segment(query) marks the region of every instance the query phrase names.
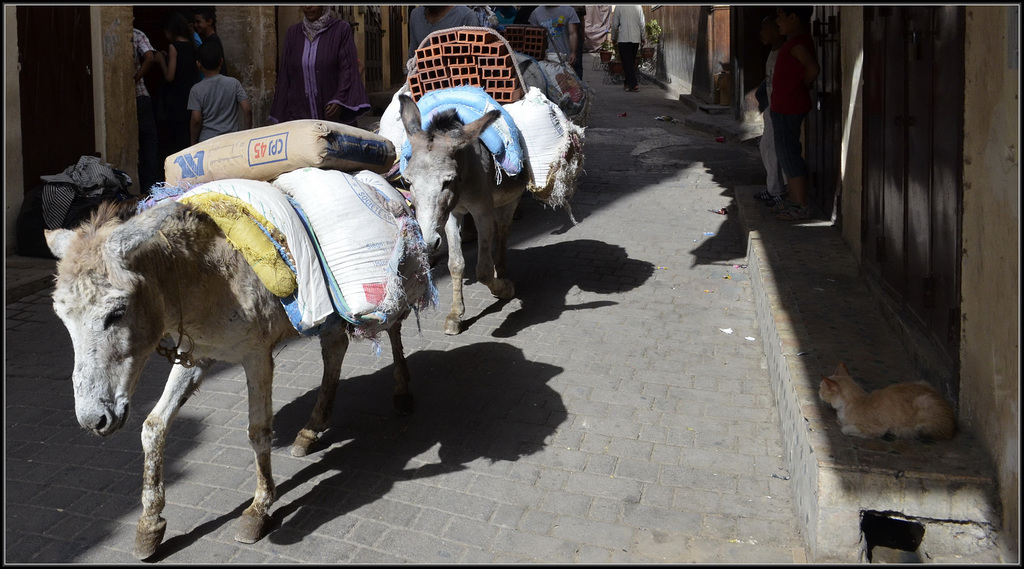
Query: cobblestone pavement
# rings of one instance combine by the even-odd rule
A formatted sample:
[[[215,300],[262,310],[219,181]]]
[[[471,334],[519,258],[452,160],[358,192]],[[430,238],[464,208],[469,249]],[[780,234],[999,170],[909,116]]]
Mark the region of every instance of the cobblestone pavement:
[[[507,269],[517,288],[517,299],[499,302],[472,279],[466,289],[467,330],[453,338],[440,331],[452,289],[443,263],[436,268],[442,309],[421,314],[421,332],[410,322],[404,338],[417,406],[415,414],[398,418],[391,407],[391,358],[375,356],[369,343],[352,343],[345,362],[332,424],[319,451],[304,458],[291,457],[288,446],[312,409],[321,370],[318,341],[298,338],[279,348],[276,371],[273,467],[278,489],[272,532],[252,546],[234,542],[234,524],[255,490],[253,455],[248,444],[245,387],[240,367],[221,365],[183,409],[169,432],[166,473],[168,533],[154,560],[176,563],[503,562],[718,562],[791,563],[805,560],[784,464],[780,429],[757,325],[746,264],[746,233],[739,224],[732,196],[734,187],[757,183],[761,172],[755,145],[729,140],[723,144],[685,124],[654,120],[656,116],[682,117],[691,111],[653,84],[628,94],[588,67],[585,76],[597,93],[586,135],[586,174],[572,203],[579,225],[528,196],[523,201],[523,218],[514,225]],[[158,397],[170,364],[152,358],[133,400],[134,412],[122,432],[104,440],[84,432],[75,420],[71,384],[73,348],[44,290],[7,305],[5,375],[5,562],[133,563],[134,529],[141,507],[141,422]]]

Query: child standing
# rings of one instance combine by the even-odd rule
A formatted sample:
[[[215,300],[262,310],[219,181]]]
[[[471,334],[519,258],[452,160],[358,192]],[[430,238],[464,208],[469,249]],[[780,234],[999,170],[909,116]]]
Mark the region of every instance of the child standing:
[[[193,86],[189,94],[188,109],[191,113],[190,129],[192,145],[219,135],[239,131],[239,111],[241,111],[242,129],[249,129],[252,125],[252,109],[246,93],[237,79],[220,74],[220,69],[223,62],[223,53],[221,45],[216,42],[204,42],[198,49],[198,66],[203,75],[203,79]]]
[[[789,203],[784,202],[772,209],[778,213],[777,219],[790,220],[808,219],[812,215],[807,188],[807,165],[803,158],[800,138],[803,120],[812,107],[809,91],[820,72],[812,37],[808,31],[813,6],[785,6],[777,8],[776,17],[779,33],[788,37],[779,50],[773,76],[770,103],[770,115],[774,132],[775,148],[781,168],[788,179]]]
[[[762,200],[766,201],[768,206],[774,206],[782,203],[786,192],[784,176],[781,170],[775,149],[774,133],[770,113],[764,117],[764,128],[759,147],[761,157],[767,173],[766,188],[757,196]],[[760,32],[760,38],[763,44],[771,46],[771,51],[766,60],[765,69],[766,74],[765,81],[767,101],[771,102],[772,92],[772,82],[778,54],[784,40],[773,17],[768,16],[763,19]]]

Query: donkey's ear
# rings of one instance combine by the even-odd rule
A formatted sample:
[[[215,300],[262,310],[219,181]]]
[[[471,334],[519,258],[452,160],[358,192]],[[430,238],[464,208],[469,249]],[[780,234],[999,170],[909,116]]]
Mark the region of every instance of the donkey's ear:
[[[112,232],[105,245],[107,253],[116,257],[129,258],[138,252],[153,246],[170,246],[165,237],[158,235],[161,229],[169,218],[181,215],[186,206],[175,201],[152,209],[145,214],[132,218],[131,222],[122,224]]]
[[[496,109],[492,109],[476,120],[467,125],[462,128],[463,133],[462,137],[466,143],[474,141],[482,135],[485,130],[499,118],[501,117],[501,111]]]
[[[44,233],[45,240],[52,254],[58,259],[62,259],[66,253],[69,245],[75,234],[73,230],[63,229],[50,230],[46,229]]]
[[[403,94],[399,96],[400,110],[400,115],[407,134],[410,137],[422,131],[421,118],[421,114],[417,105],[410,96]]]

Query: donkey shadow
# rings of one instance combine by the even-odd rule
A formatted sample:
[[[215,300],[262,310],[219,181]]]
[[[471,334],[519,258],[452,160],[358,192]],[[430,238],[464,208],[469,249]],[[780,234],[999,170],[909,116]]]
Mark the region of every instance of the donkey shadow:
[[[563,371],[561,367],[526,360],[520,348],[496,342],[482,342],[445,351],[430,350],[413,353],[406,358],[413,375],[411,386],[416,400],[416,412],[406,417],[396,417],[391,404],[393,364],[368,375],[340,380],[331,426],[306,459],[294,459],[286,454],[296,433],[303,425],[316,399],[317,387],[284,406],[274,417],[274,455],[278,501],[271,510],[272,520],[265,538],[280,545],[297,543],[323,525],[386,496],[398,481],[422,479],[468,469],[474,460],[513,461],[543,449],[546,440],[568,416],[560,395],[546,383]],[[248,499],[230,512],[164,542],[152,560],[163,559],[234,521],[249,504]],[[310,463],[281,481],[284,460],[300,460]],[[280,500],[311,482],[313,489],[287,503]],[[362,344],[356,343],[349,349],[358,349]]]
[[[627,292],[644,284],[654,273],[654,265],[646,261],[630,259],[624,247],[590,239],[579,239],[519,250],[511,248],[508,252],[509,274],[516,283],[516,297],[521,306],[510,314],[492,333],[493,337],[505,338],[514,336],[531,326],[556,320],[567,311],[596,309],[616,305],[614,300],[595,300],[573,303],[572,297],[588,293],[611,295]],[[462,324],[464,330],[485,316],[499,311],[511,301],[499,299],[474,317],[465,319]]]

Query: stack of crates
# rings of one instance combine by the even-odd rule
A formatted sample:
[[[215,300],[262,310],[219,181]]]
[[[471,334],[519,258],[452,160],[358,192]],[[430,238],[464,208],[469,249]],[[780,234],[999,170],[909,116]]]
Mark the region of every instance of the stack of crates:
[[[429,35],[415,52],[416,70],[408,79],[410,93],[414,101],[418,101],[425,94],[435,90],[466,85],[481,87],[499,103],[504,104],[517,101],[522,98],[524,90],[514,63],[510,46],[494,31],[487,28],[474,28],[465,27],[439,31]]]
[[[545,29],[541,27],[522,25],[507,25],[502,33],[505,39],[513,50],[524,54],[538,60],[544,59],[547,45],[547,34]]]

